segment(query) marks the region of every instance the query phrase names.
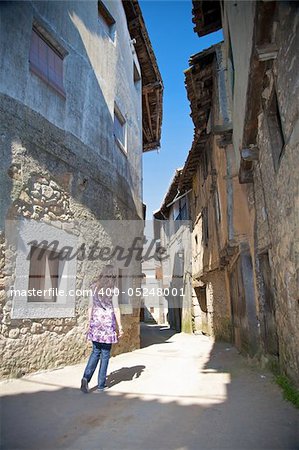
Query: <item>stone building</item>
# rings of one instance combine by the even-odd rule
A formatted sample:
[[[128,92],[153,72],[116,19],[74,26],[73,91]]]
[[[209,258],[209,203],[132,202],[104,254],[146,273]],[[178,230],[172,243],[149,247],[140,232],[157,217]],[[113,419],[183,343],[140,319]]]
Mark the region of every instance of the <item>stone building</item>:
[[[183,278],[188,286],[188,294],[184,298],[184,305],[180,314],[188,326],[183,328],[214,336],[218,339],[230,340],[233,333],[236,344],[239,348],[253,355],[256,350],[256,335],[258,331],[255,308],[255,298],[252,292],[253,277],[246,268],[246,262],[248,257],[247,228],[249,213],[246,201],[246,188],[239,183],[236,159],[231,141],[232,129],[232,104],[230,95],[231,75],[225,63],[225,45],[221,43],[190,57],[190,68],[185,71],[185,82],[195,129],[193,144],[183,167],[177,171],[160,209],[155,215],[155,219],[168,219],[168,223],[162,225],[166,239],[161,232],[161,243],[168,248],[170,254],[185,253],[185,265],[182,271]],[[235,271],[241,283],[244,304],[248,306],[242,310],[232,310],[233,304],[229,298],[234,298],[233,289]],[[189,240],[183,244],[180,238],[180,225],[175,226],[176,219],[182,219],[182,212],[178,211],[179,207],[187,209],[183,214],[184,218],[189,220]],[[254,322],[255,334],[249,332],[249,323]],[[238,323],[233,330],[232,314]],[[161,266],[169,264],[167,260]]]
[[[142,186],[142,152],[159,147],[162,113],[162,80],[138,2],[134,0],[120,1],[60,2],[46,1],[1,2],[0,84],[1,138],[1,250],[0,275],[2,376],[15,376],[34,371],[82,361],[88,351],[84,335],[87,325],[87,299],[84,292],[105,264],[114,260],[94,255],[99,249],[111,249],[118,245],[129,247],[134,237],[142,235],[143,221]],[[132,350],[139,347],[139,308],[133,297],[122,301],[124,338],[114,349],[115,353]],[[120,286],[137,285],[141,272],[140,262],[133,260],[131,268],[116,266]],[[29,288],[38,287],[65,287],[63,293],[50,293],[41,297],[28,297]],[[40,262],[35,261],[34,246],[44,240],[58,243],[56,248],[45,247]],[[74,256],[62,261],[58,258],[71,250]],[[28,291],[23,298],[21,288]]]
[[[153,221],[151,220],[145,222],[144,234],[146,242],[145,243],[143,252],[144,256],[142,263],[142,301],[140,315],[140,320],[144,322],[160,324],[166,324],[166,320],[168,311],[166,299],[163,297],[161,282],[162,270],[161,261],[157,258],[154,257],[156,248],[158,243],[154,236],[154,232]]]
[[[220,136],[228,134],[231,127],[231,111],[226,88],[227,79],[225,67],[223,63],[223,44],[220,43],[190,58],[190,68],[185,71],[185,82],[191,109],[191,115],[195,128],[194,140],[183,169],[179,185],[181,191],[191,190],[190,197],[190,213],[192,224],[192,252],[193,304],[193,329],[213,336],[217,338],[230,339],[231,333],[229,295],[227,291],[227,275],[224,255],[231,243],[237,239],[237,231],[235,227],[231,227],[231,233],[229,237],[228,226],[230,215],[227,206],[230,200],[230,195],[227,189],[228,161],[228,149],[224,150],[220,145]]]
[[[298,383],[299,361],[299,313],[296,252],[298,244],[298,179],[297,175],[298,159],[298,72],[298,46],[299,42],[298,21],[299,10],[297,2],[225,2],[193,1],[193,20],[197,34],[203,36],[222,28],[224,35],[224,61],[228,83],[227,98],[231,103],[231,129],[220,137],[220,144],[227,151],[230,147],[234,166],[231,173],[227,173],[227,185],[231,184],[232,200],[225,206],[230,215],[228,226],[230,235],[230,225],[238,222],[240,243],[229,242],[226,254],[232,317],[233,338],[240,349],[251,354],[256,354],[277,362],[282,370]],[[236,222],[234,210],[243,208],[243,213]],[[238,191],[242,198],[242,202],[234,195]],[[250,295],[246,302],[246,289]],[[246,341],[252,344],[247,349]]]
[[[177,169],[172,180],[159,210],[154,213],[154,222],[155,236],[158,246],[166,252],[161,259],[160,285],[163,291],[163,296],[167,303],[168,307],[168,312],[167,319],[171,328],[179,332],[192,332],[192,259],[191,235],[190,222],[190,191],[180,190],[179,187],[183,169]]]

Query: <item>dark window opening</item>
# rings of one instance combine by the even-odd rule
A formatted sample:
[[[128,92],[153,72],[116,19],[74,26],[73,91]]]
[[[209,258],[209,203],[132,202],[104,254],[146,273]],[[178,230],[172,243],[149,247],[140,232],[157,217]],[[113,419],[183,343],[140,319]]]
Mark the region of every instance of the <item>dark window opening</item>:
[[[180,199],[176,201],[174,207],[173,216],[175,223],[175,232],[179,229],[181,225],[180,221],[185,221],[189,219],[188,205],[186,196],[185,196]]]
[[[57,292],[59,280],[59,258],[60,254],[56,252],[33,246],[32,246],[30,250],[29,282],[28,286],[28,290],[32,292],[33,295],[28,296],[28,302],[56,302],[57,298]],[[40,293],[35,292],[40,290]]]
[[[206,290],[206,286],[199,286],[201,287],[196,287],[194,288],[199,304],[200,307],[203,312],[207,313],[207,301]]]
[[[206,246],[208,246],[209,236],[209,232],[208,213],[208,209],[209,208],[205,207],[202,212],[202,228],[203,244]]]
[[[232,49],[231,38],[230,33],[228,30],[229,38],[228,43],[229,47],[228,52],[228,76],[229,78],[231,91],[232,97],[233,99],[234,87],[235,80],[234,71],[234,63]]]
[[[188,214],[187,201],[186,196],[184,196],[176,202],[176,203],[174,211],[174,220],[188,220]]]
[[[217,222],[220,223],[221,221],[221,212],[219,196],[218,191],[217,189],[215,192],[215,202],[216,214]]]
[[[272,155],[274,168],[275,172],[278,170],[285,143],[283,130],[279,108],[278,100],[275,88],[269,106],[267,117],[270,138]]]

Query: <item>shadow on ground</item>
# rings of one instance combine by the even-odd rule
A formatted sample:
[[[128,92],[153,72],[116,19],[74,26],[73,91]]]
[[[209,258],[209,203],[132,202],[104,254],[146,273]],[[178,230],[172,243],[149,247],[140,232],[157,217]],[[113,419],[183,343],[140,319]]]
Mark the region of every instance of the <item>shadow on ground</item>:
[[[171,329],[166,325],[154,325],[142,323],[140,325],[140,348],[144,348],[153,345],[157,344],[168,343],[168,341],[173,335],[177,333],[175,330]]]
[[[157,388],[157,394],[130,393],[130,382],[126,393],[114,389],[100,394],[92,393],[88,395],[81,393],[79,389],[61,388],[49,384],[48,390],[3,396],[1,408],[1,450],[31,449],[85,449],[176,450],[221,449],[228,448],[233,450],[250,449],[265,449],[298,450],[298,412],[290,405],[282,400],[280,390],[266,377],[261,377],[260,372],[253,367],[248,366],[234,348],[226,344],[216,343],[213,348],[208,361],[203,365],[199,373],[202,381],[202,390],[189,395],[178,395],[171,397]],[[122,381],[142,376],[144,365],[121,368],[111,373],[108,382],[112,386]],[[228,381],[224,397],[217,395],[209,385],[210,381],[227,373]],[[23,380],[34,384],[36,380],[32,379]],[[175,378],[175,372],[168,375]],[[42,383],[38,383],[43,390]]]
[[[140,377],[146,366],[142,365],[135,365],[137,366],[128,367],[124,367],[118,370],[116,370],[110,373],[107,378],[106,383],[108,388],[110,388],[122,382],[127,381],[131,381]]]

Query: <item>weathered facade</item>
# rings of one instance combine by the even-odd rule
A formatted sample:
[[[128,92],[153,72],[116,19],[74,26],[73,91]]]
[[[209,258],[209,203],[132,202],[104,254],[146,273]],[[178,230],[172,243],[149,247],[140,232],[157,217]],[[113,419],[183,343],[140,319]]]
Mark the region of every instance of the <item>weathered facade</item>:
[[[190,190],[182,192],[178,189],[182,174],[183,169],[177,169],[159,210],[154,213],[154,220],[155,236],[158,242],[159,247],[166,250],[165,254],[161,261],[161,279],[160,283],[168,308],[167,320],[171,328],[179,332],[183,331],[188,333],[192,332],[192,280],[191,276],[192,266],[192,253],[190,219]]]
[[[159,212],[154,215],[158,219],[168,219],[170,223],[163,226],[168,229],[169,236],[164,243],[171,253],[172,247],[181,252],[182,242],[179,223],[176,228],[172,223],[174,209],[177,209],[181,198],[185,198],[186,214],[184,218],[189,220],[189,242],[184,242],[185,264],[183,275],[187,288],[184,299],[185,305],[183,309],[184,322],[192,325],[184,329],[212,335],[219,339],[230,340],[233,332],[238,347],[253,354],[256,347],[256,337],[248,334],[249,322],[255,320],[256,334],[258,330],[255,311],[252,307],[256,302],[251,290],[253,285],[245,276],[244,267],[241,268],[241,278],[247,281],[246,289],[242,288],[244,292],[244,302],[248,302],[248,308],[242,312],[242,321],[237,330],[233,330],[232,321],[232,306],[230,300],[230,273],[245,262],[248,248],[246,227],[249,214],[247,204],[243,199],[245,195],[245,187],[240,185],[238,178],[238,170],[231,140],[232,128],[230,85],[230,74],[225,64],[225,45],[221,43],[193,56],[190,60],[190,68],[185,71],[187,92],[191,107],[191,115],[195,128],[193,143],[183,168],[177,171]],[[180,214],[175,218],[182,219]]]
[[[193,324],[194,330],[213,335],[218,338],[229,339],[231,331],[230,326],[230,311],[226,286],[226,272],[222,256],[229,242],[227,206],[228,198],[226,177],[227,171],[226,153],[219,145],[219,131],[229,132],[231,125],[230,106],[226,94],[226,81],[223,63],[223,45],[220,44],[190,58],[190,68],[185,72],[186,80],[186,87],[191,107],[191,114],[195,127],[195,135],[193,143],[184,167],[180,184],[180,189],[191,189],[192,249],[193,309]]]
[[[142,264],[142,295],[141,312],[140,317],[141,321],[147,323],[166,324],[166,322],[168,311],[167,302],[163,295],[161,284],[160,273],[161,275],[161,263],[152,259],[143,263]]]
[[[0,6],[1,20],[1,68],[0,72],[1,148],[1,292],[1,328],[2,376],[15,376],[42,369],[79,362],[86,355],[87,347],[84,335],[87,325],[87,299],[82,295],[51,298],[36,301],[11,295],[9,288],[19,285],[30,287],[31,266],[25,257],[28,240],[59,235],[61,246],[78,246],[82,244],[112,247],[118,243],[110,223],[131,221],[142,224],[143,215],[142,192],[142,152],[159,146],[162,112],[162,81],[137,1],[115,2],[2,2]],[[49,264],[50,274],[57,269],[57,275],[48,277],[43,272],[42,278],[53,286],[55,277],[66,280],[66,286],[83,291],[100,271],[104,261],[78,256],[58,269]],[[131,305],[123,309],[124,337],[114,350],[115,354],[139,347],[139,309]],[[136,262],[132,270],[140,281],[140,263]],[[14,233],[19,227],[19,237],[14,241]]]
[[[296,172],[298,165],[298,63],[298,5],[294,2],[216,2],[194,1],[193,13],[196,33],[203,36],[222,27],[224,34],[224,49],[223,58],[226,69],[227,83],[227,100],[231,105],[231,126],[224,129],[217,128],[212,133],[219,136],[219,145],[225,150],[228,170],[226,175],[227,193],[226,207],[221,201],[221,212],[227,212],[228,245],[222,255],[226,264],[228,293],[231,305],[233,339],[241,350],[252,355],[256,354],[278,362],[281,368],[294,380],[298,382],[299,364],[299,345],[298,263],[295,256],[298,243],[298,178]],[[198,111],[204,106],[200,101]]]
[[[141,322],[155,323],[160,324],[165,324],[167,315],[167,303],[163,295],[161,288],[162,269],[160,260],[156,256],[157,242],[154,236],[154,232],[153,221],[151,220],[145,222],[144,234],[145,240],[143,250],[142,273],[142,281],[140,317]]]

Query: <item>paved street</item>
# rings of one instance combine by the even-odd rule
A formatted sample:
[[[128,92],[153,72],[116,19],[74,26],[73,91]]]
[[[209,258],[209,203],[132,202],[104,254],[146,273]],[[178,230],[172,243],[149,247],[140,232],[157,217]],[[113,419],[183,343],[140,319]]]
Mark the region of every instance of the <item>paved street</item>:
[[[99,394],[94,391],[87,395],[78,390],[84,364],[30,376],[17,380],[1,383],[2,449],[83,449],[139,449],[179,450],[204,449],[299,449],[298,411],[282,399],[281,391],[272,381],[269,373],[251,366],[228,344],[214,344],[210,337],[176,334],[164,327],[150,325],[142,327],[142,349],[112,358],[109,367],[109,390]],[[90,387],[96,386],[94,377]]]

